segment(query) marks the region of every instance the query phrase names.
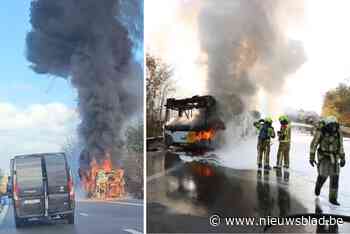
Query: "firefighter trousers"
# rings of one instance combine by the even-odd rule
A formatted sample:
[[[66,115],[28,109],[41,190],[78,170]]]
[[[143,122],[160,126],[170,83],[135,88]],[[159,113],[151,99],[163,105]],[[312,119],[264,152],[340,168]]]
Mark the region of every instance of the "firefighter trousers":
[[[318,175],[316,183],[316,190],[320,191],[323,185],[329,176],[330,179],[329,182],[329,200],[337,200],[338,195],[339,175],[340,168],[338,163],[332,163],[330,158],[325,158],[320,161],[319,160],[318,169]]]
[[[284,165],[284,167],[289,168],[289,163],[290,147],[290,143],[288,142],[280,142],[279,144],[277,156],[277,161],[276,165],[280,167],[282,167],[282,162]]]
[[[258,142],[257,149],[258,153],[257,160],[258,165],[262,165],[262,162],[264,158],[264,164],[265,166],[269,165],[270,149],[270,140],[259,140]]]

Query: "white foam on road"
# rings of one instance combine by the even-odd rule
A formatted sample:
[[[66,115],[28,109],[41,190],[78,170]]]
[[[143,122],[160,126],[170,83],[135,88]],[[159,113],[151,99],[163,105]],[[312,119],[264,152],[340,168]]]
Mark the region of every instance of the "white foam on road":
[[[212,153],[202,156],[191,156],[184,154],[180,154],[179,156],[182,161],[187,162],[205,162],[213,164],[219,165],[219,162],[216,155]]]
[[[133,234],[144,234],[142,232],[132,229],[124,229],[123,231]]]
[[[317,168],[310,165],[309,160],[310,146],[312,139],[312,135],[293,129],[290,156],[290,172],[296,176],[305,183],[301,186],[310,186],[310,194],[313,194],[313,190],[317,175]],[[250,169],[257,170],[257,136],[253,136],[245,139],[236,144],[232,144],[225,148],[215,152],[221,165],[225,167],[237,169]],[[347,162],[344,168],[341,168],[339,184],[339,198],[342,208],[333,207],[329,207],[329,209],[334,210],[346,209],[350,208],[350,180],[348,179],[350,176],[350,138],[344,138],[344,148]],[[274,139],[271,146],[270,161],[271,166],[275,165],[277,156],[278,144],[278,140]],[[327,182],[323,187],[321,195],[327,198],[325,204],[328,204],[328,195],[329,187]]]
[[[179,167],[180,166],[176,166],[174,167],[173,167],[169,169],[162,171],[158,173],[156,173],[152,175],[147,177],[147,183],[148,183],[152,181],[160,178],[178,169]]]

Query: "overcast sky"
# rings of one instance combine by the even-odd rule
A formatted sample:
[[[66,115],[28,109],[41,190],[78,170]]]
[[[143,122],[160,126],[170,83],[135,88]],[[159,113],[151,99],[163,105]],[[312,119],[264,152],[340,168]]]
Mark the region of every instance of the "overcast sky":
[[[49,78],[45,75],[40,75],[36,74],[30,69],[25,57],[25,38],[26,34],[30,29],[29,17],[30,1],[5,1],[0,9],[0,20],[1,40],[0,49],[1,53],[0,60],[0,168],[7,170],[10,157],[17,154],[22,154],[38,152],[59,151],[67,137],[74,135],[76,127],[79,122],[79,118],[76,109],[76,92],[66,80],[59,78]]]

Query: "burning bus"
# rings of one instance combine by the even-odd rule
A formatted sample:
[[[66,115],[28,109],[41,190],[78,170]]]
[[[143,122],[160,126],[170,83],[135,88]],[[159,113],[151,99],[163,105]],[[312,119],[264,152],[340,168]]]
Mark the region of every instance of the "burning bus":
[[[225,123],[219,118],[217,108],[217,102],[213,96],[207,95],[205,96],[195,96],[191,98],[180,99],[168,98],[166,104],[166,117],[165,115],[166,122],[163,129],[165,145],[170,149],[177,151],[183,151],[194,154],[202,154],[205,152],[213,150],[217,147],[220,141],[220,132],[225,129]]]
[[[120,198],[125,196],[125,188],[124,171],[123,169],[114,167],[112,162],[111,157],[108,153],[105,158],[102,162],[98,162],[94,157],[88,165],[84,167],[82,163],[79,169],[79,176],[84,190],[89,198],[104,199],[113,199]],[[83,150],[82,154],[87,154],[87,152]],[[85,158],[82,155],[81,158]]]

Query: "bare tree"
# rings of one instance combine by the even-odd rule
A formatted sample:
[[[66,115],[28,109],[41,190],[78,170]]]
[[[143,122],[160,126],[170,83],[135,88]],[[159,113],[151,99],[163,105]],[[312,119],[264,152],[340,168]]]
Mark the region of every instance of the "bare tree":
[[[157,58],[150,54],[146,54],[146,68],[147,66],[146,75],[146,88],[147,124],[147,136],[156,136],[160,135],[162,122],[164,103],[170,92],[174,91],[173,82],[171,78],[173,74],[173,70],[168,64],[164,63],[161,59]]]

